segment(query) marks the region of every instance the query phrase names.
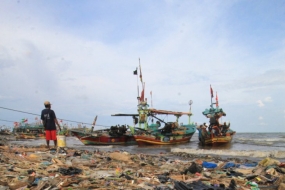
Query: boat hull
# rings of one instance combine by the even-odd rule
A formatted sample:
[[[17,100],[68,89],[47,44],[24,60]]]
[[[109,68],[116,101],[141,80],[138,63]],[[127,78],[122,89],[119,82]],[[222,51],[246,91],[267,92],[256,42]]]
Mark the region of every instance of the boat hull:
[[[146,145],[170,145],[179,144],[188,143],[193,135],[194,134],[187,134],[189,135],[177,136],[163,136],[157,137],[149,135],[134,135],[134,137],[136,141],[139,146]]]
[[[123,135],[117,136],[101,135],[95,136],[97,135],[88,135],[83,133],[72,131],[71,133],[75,136],[85,145],[137,145],[137,143],[133,135]]]
[[[16,139],[40,139],[45,138],[45,134],[44,127],[41,125],[26,125],[28,126],[24,126],[18,127],[13,129],[13,134],[15,135]]]
[[[235,133],[231,133],[233,134],[227,134],[224,136],[216,136],[210,135],[207,137],[202,137],[200,140],[202,144],[207,145],[216,145],[227,144],[231,142],[233,138]]]
[[[43,134],[33,134],[27,133],[25,134],[16,134],[16,139],[44,139],[45,138],[45,134],[41,133]]]
[[[79,139],[84,145],[135,145],[137,144],[133,136],[129,136],[125,135],[124,136],[116,137],[104,136],[96,137],[92,136],[82,137]]]

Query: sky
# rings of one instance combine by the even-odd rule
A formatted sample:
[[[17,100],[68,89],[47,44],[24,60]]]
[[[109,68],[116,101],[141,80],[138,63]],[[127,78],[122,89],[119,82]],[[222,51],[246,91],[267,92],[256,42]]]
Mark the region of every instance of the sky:
[[[191,110],[193,114],[191,121],[200,124],[209,120],[201,113],[211,105],[210,84],[214,92],[214,96],[218,95],[219,105],[227,114],[221,121],[230,122],[232,129],[238,132],[285,132],[285,1],[211,0],[204,1],[184,0],[177,1],[169,0],[135,0],[102,1],[96,0],[48,0],[1,0],[0,8],[0,126],[13,126],[13,122],[17,122],[26,117],[30,123],[34,122],[37,116],[31,114],[40,114],[46,100],[50,101],[57,117],[73,127],[79,125],[75,121],[92,124],[94,116],[98,116],[96,127],[101,128],[118,124],[132,124],[132,117],[115,117],[110,115],[121,113],[137,113],[137,97],[142,87],[137,75],[133,75],[133,71],[141,65],[142,77],[145,84],[145,95],[150,106],[159,109],[186,112],[190,110],[189,101],[192,100]],[[160,116],[164,121],[172,121],[174,116]],[[180,117],[180,123],[188,123],[188,118]]]

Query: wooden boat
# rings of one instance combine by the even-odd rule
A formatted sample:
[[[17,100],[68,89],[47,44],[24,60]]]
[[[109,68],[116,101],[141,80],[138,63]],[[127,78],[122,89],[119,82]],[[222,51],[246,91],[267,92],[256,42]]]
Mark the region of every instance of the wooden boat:
[[[190,118],[192,114],[191,112],[176,112],[172,111],[160,110],[149,108],[147,104],[140,104],[138,109],[139,115],[139,125],[144,125],[144,129],[140,126],[133,132],[135,140],[139,146],[144,145],[171,145],[175,144],[188,143],[195,132],[197,127],[193,124],[195,123],[190,124]],[[172,115],[176,116],[176,122],[165,122],[157,117],[155,117],[160,114],[167,115]],[[187,115],[189,118],[189,123],[184,125],[185,124],[178,124],[178,119],[183,115]],[[148,117],[152,117],[152,122],[154,118],[158,120],[156,123],[147,124]],[[161,127],[160,121],[166,125],[162,129]]]
[[[204,109],[206,110],[201,113],[208,118],[209,118],[209,123],[210,123],[208,128],[207,130],[207,126],[203,125],[198,126],[197,129],[199,132],[199,141],[200,141],[202,145],[214,145],[227,144],[231,142],[236,132],[231,129],[230,128],[230,123],[223,122],[225,123],[221,124],[220,125],[219,119],[226,115],[222,108],[219,107],[217,93],[216,96],[216,102],[214,103],[212,101],[213,96],[213,92],[211,87],[210,85],[211,99],[211,104],[209,109]],[[216,108],[214,108],[214,104],[216,104]]]
[[[157,110],[152,108],[148,108],[148,105],[144,102],[139,105],[138,114],[115,114],[111,116],[132,116],[134,120],[134,126],[112,126],[107,129],[102,129],[93,131],[97,119],[97,115],[95,118],[91,129],[86,128],[70,129],[71,134],[78,138],[84,145],[146,145],[144,144],[153,145],[169,145],[176,144],[185,143],[189,142],[196,129],[195,125],[190,123],[191,112],[177,112],[161,110]],[[154,116],[158,114],[176,115],[177,119],[176,122],[169,122],[167,123],[160,119]],[[178,118],[183,115],[189,115],[189,124],[183,125],[178,125]],[[148,116],[150,116],[159,120],[155,123],[148,124],[147,121]],[[160,122],[165,123],[165,127],[160,129]],[[135,125],[139,122],[138,127]]]
[[[1,129],[0,131],[0,135],[11,135],[12,134],[10,130],[8,129]]]
[[[191,105],[193,101],[189,102],[190,106],[190,112],[178,112],[162,110],[158,110],[153,108],[149,108],[149,105],[147,104],[147,100],[144,96],[145,88],[145,83],[143,83],[142,76],[141,67],[139,64],[140,75],[140,79],[142,86],[141,96],[139,98],[139,92],[137,97],[138,103],[138,114],[117,114],[112,116],[132,116],[134,123],[134,127],[129,127],[138,145],[169,145],[185,143],[189,142],[192,136],[196,130],[196,125],[190,123],[190,118],[192,114],[191,111]],[[167,115],[172,115],[176,116],[176,122],[165,122],[157,117],[155,117],[160,114]],[[188,115],[189,119],[189,123],[185,125],[181,124],[180,126],[178,123],[178,119],[183,115]],[[165,124],[164,128],[159,128],[161,127],[161,122]],[[151,117],[151,124],[148,123],[148,118]],[[155,124],[153,121],[153,118],[157,120]],[[134,74],[138,76],[135,69]],[[138,127],[135,126],[138,122]],[[151,94],[152,97],[152,91]]]
[[[91,131],[81,130],[71,130],[71,133],[77,137],[83,144],[88,145],[133,145],[135,144],[142,145],[146,144],[151,145],[169,145],[176,144],[185,143],[189,142],[196,129],[195,125],[190,123],[191,112],[176,112],[161,110],[157,110],[149,107],[149,106],[144,98],[144,91],[145,85],[143,85],[141,97],[137,97],[138,101],[138,114],[115,114],[111,116],[133,116],[134,126],[113,126],[108,129],[100,130],[93,131],[96,122],[97,116],[95,117]],[[167,123],[160,119],[155,116],[159,114],[173,115],[177,118],[175,122],[171,122]],[[189,115],[189,123],[185,125],[178,125],[178,119],[183,115]],[[149,117],[156,118],[158,121],[155,123],[148,124],[147,119]],[[165,124],[164,128],[160,128],[160,122]],[[140,77],[142,82],[142,76],[140,72]],[[133,73],[137,75],[137,70]],[[128,128],[131,131],[127,131]],[[135,125],[138,124],[138,127]],[[141,73],[141,67],[140,70]]]
[[[91,130],[86,128],[76,129],[70,129],[71,134],[78,138],[84,145],[136,145],[136,141],[131,133],[127,131],[127,127],[125,125],[119,126],[112,126],[108,129],[102,129],[93,131],[97,118],[97,116],[96,116],[93,123]]]
[[[39,124],[26,124],[21,126],[13,128],[13,133],[16,137],[16,139],[36,139],[45,138],[45,133],[43,125]]]
[[[112,135],[110,135],[110,134],[112,130],[108,130],[104,129],[106,130],[98,130],[91,132],[93,133],[88,132],[86,133],[82,131],[78,130],[71,130],[72,135],[76,136],[84,145],[134,145],[137,143],[136,142],[132,134]]]
[[[226,144],[232,141],[234,133],[236,132],[232,131],[232,132],[228,132],[224,135],[220,136],[216,136],[211,134],[212,135],[208,135],[211,137],[205,138],[202,140],[205,141],[201,143],[207,145],[212,144],[210,145],[217,144]]]

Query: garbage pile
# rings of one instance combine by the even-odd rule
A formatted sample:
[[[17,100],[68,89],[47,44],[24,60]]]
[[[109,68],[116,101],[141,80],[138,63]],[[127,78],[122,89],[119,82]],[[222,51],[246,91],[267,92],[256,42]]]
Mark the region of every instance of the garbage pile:
[[[224,160],[216,157],[200,157],[196,155],[188,156],[188,159],[180,159],[178,153],[162,153],[154,155],[142,154],[132,154],[128,152],[122,151],[105,152],[97,150],[91,151],[68,148],[47,149],[43,146],[32,147],[22,147],[18,145],[9,145],[1,144],[0,149],[0,190],[10,189],[15,190],[34,189],[38,190],[45,189],[53,190],[58,189],[66,190],[75,189],[110,189],[164,190],[192,190],[206,189],[213,190],[245,190],[272,189],[285,190],[285,164],[272,158],[265,158],[259,162],[255,162],[247,160],[234,159],[230,160],[228,159]]]

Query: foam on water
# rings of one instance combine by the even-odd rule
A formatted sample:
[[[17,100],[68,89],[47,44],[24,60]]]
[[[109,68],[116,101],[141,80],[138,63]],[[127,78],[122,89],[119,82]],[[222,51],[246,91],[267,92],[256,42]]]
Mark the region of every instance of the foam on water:
[[[257,142],[261,141],[274,142],[285,142],[285,138],[257,138],[253,139],[243,138],[236,138],[236,140],[241,141],[246,141],[244,142],[248,141]]]
[[[243,157],[251,157],[260,158],[265,157],[284,158],[285,156],[285,151],[263,151],[245,150],[247,151],[239,150],[216,150],[196,149],[191,149],[183,148],[185,149],[179,148],[173,148],[172,147],[171,152],[183,152],[191,154],[210,155],[232,156]]]

